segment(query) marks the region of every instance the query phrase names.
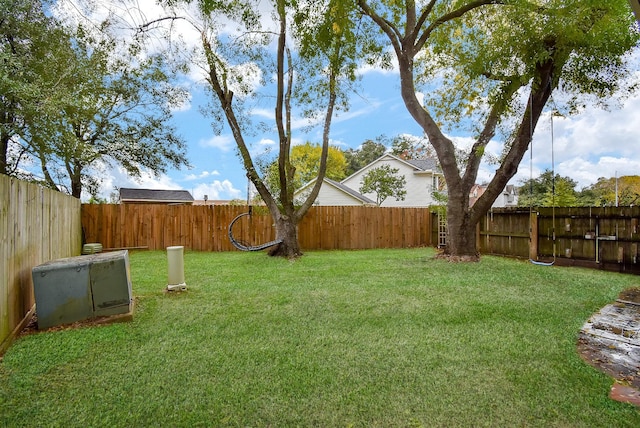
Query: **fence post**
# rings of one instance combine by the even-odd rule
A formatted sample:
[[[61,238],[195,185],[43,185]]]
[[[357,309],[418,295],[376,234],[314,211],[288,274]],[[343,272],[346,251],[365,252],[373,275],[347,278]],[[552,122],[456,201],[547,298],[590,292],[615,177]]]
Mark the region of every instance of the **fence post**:
[[[529,258],[532,260],[537,260],[538,256],[538,217],[537,212],[531,211],[530,214],[530,224],[529,233],[530,237]]]

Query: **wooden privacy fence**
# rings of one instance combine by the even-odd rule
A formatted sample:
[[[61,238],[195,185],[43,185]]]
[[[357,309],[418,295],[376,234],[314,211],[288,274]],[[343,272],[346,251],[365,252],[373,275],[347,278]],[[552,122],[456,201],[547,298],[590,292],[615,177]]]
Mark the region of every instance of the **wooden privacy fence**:
[[[50,260],[79,255],[81,251],[81,239],[80,200],[61,193],[0,175],[0,354],[8,347],[15,333],[19,331],[30,316],[34,307],[33,283],[31,273],[32,268]]]
[[[579,265],[631,273],[640,273],[639,245],[640,241],[640,206],[632,207],[599,207],[539,208],[534,209],[531,216],[529,209],[495,209],[489,212],[479,226],[479,246],[481,253],[513,256],[546,261],[551,261],[555,258],[558,264]],[[532,231],[530,240],[530,226]]]
[[[179,244],[189,250],[208,251],[235,251],[228,237],[228,226],[236,216],[247,211],[248,206],[214,205],[205,206],[143,204],[84,204],[82,208],[82,223],[85,242],[99,242],[106,248],[146,248],[156,250]],[[336,207],[312,207],[299,226],[299,240],[303,250],[390,248],[403,248],[430,245],[430,213],[428,208],[388,208],[340,206]],[[233,234],[235,238],[250,245],[257,245],[275,239],[275,230],[270,216],[264,207],[254,207],[252,215],[241,218],[234,226]]]

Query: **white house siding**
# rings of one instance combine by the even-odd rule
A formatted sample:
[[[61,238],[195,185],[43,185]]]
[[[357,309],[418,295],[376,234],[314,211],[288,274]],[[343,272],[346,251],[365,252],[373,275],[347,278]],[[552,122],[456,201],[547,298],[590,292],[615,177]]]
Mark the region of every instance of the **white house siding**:
[[[313,204],[323,206],[344,206],[363,205],[363,202],[345,193],[324,182],[314,203]]]
[[[417,171],[413,166],[394,159],[383,159],[367,168],[357,172],[353,175],[342,181],[342,184],[359,191],[363,177],[372,169],[386,164],[399,170],[398,175],[405,175],[406,184],[405,189],[407,193],[403,202],[392,197],[388,197],[382,204],[383,207],[425,207],[433,204],[433,200],[431,196],[432,180],[432,173],[428,172]],[[376,201],[376,193],[368,193],[364,195]]]
[[[349,192],[339,188],[338,188],[329,182],[332,181],[325,178],[315,201],[314,200],[314,205],[321,206],[350,206],[375,205],[374,201],[367,201],[349,194]],[[313,180],[295,193],[294,197],[297,204],[302,204],[311,191],[315,180]],[[336,182],[337,187],[342,185]]]

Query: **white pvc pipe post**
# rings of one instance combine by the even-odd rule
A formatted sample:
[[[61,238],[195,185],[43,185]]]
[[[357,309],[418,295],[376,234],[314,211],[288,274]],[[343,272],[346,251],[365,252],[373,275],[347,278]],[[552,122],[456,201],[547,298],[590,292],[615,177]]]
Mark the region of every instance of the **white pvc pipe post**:
[[[168,281],[167,290],[186,290],[186,286],[184,272],[184,246],[171,246],[167,247],[168,267]]]

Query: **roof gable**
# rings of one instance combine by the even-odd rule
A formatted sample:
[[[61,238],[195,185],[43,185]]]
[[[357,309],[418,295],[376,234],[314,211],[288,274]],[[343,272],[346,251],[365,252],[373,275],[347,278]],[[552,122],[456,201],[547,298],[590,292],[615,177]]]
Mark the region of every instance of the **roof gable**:
[[[413,169],[416,172],[432,171],[435,173],[439,173],[437,166],[437,162],[433,159],[416,159],[406,160],[394,155],[390,153],[385,153],[380,157],[352,174],[341,181],[341,183],[345,183],[352,177],[366,170],[373,168],[376,163],[387,160],[395,161],[406,165]]]

